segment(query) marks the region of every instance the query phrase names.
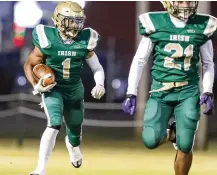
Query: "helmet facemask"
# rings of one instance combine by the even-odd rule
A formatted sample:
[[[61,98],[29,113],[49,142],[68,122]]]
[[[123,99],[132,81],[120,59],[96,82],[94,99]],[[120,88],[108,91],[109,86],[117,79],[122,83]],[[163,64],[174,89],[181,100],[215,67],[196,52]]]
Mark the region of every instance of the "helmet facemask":
[[[197,9],[198,5],[198,1],[186,1],[184,2],[188,3],[188,7],[181,6],[181,3],[184,1],[173,1],[173,5],[174,11],[173,15],[182,20],[184,20],[188,19],[196,14]]]
[[[64,16],[60,14],[59,14],[57,15],[60,20],[61,24],[59,28],[57,28],[61,31],[60,32],[64,33],[67,37],[72,38],[76,37],[77,34],[84,28],[85,18],[86,17],[80,16],[73,17],[71,16]]]
[[[181,19],[182,20],[186,20],[192,17],[196,14],[198,5],[198,1],[164,1],[162,2],[164,6],[170,14],[171,14],[177,18]]]

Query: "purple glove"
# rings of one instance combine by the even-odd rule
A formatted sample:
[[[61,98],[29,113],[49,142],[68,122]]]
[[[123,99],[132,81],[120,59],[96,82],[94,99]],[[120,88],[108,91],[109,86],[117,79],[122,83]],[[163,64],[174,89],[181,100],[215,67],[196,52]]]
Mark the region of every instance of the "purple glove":
[[[200,98],[200,105],[206,104],[206,110],[202,113],[207,114],[211,114],[213,109],[213,100],[212,102],[213,94],[211,93],[207,92],[203,94]]]
[[[129,113],[131,115],[135,115],[136,109],[136,96],[134,95],[127,95],[127,96],[123,103],[122,104],[122,109],[125,113]]]

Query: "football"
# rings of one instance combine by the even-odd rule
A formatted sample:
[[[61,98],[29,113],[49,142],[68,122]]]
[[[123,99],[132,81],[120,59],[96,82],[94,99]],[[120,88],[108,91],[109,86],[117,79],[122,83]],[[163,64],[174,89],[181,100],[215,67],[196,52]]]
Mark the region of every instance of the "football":
[[[51,68],[44,64],[38,64],[34,66],[33,69],[33,75],[36,81],[40,81],[38,80],[48,74],[51,74],[51,76],[47,78],[46,77],[42,83],[43,86],[45,87],[49,85],[54,83],[55,81],[55,76],[53,70]]]

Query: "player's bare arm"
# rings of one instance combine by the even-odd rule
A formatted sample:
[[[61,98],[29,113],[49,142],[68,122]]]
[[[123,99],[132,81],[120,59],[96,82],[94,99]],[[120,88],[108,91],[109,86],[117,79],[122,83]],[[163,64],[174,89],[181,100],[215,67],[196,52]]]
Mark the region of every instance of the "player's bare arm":
[[[100,99],[105,93],[104,83],[105,77],[104,71],[102,65],[101,65],[97,56],[95,52],[94,51],[90,51],[87,56],[86,59],[87,64],[88,64],[92,71],[94,75],[95,85],[96,83],[96,85],[91,92],[92,96],[97,99]]]
[[[34,87],[37,83],[33,76],[33,75],[32,71],[34,66],[41,63],[43,60],[43,55],[40,50],[39,48],[35,47],[34,49],[29,56],[24,65],[24,68],[25,74],[28,80],[32,85]]]

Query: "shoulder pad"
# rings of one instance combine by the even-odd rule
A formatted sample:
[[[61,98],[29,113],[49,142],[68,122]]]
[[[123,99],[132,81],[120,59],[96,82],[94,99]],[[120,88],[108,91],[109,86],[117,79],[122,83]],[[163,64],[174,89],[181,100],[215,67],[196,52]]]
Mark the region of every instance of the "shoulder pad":
[[[45,48],[49,46],[49,42],[47,37],[45,33],[45,26],[41,24],[40,24],[38,25],[37,25],[34,29],[32,33],[33,37],[33,42],[35,46],[36,44],[36,46],[41,48]]]
[[[98,43],[99,39],[100,36],[99,36],[98,32],[97,32],[91,28],[87,28],[84,30],[87,30],[89,34],[89,38],[88,36],[87,40],[88,38],[87,49],[91,51],[95,49]]]
[[[149,13],[145,13],[139,16],[139,33],[142,35],[147,35],[152,33],[155,32],[155,28],[153,24],[153,23],[150,18]]]
[[[209,17],[208,22],[205,29],[203,33],[204,33],[204,35],[208,36],[206,37],[211,37],[216,30],[217,28],[217,18],[214,17],[210,15],[208,15]]]

